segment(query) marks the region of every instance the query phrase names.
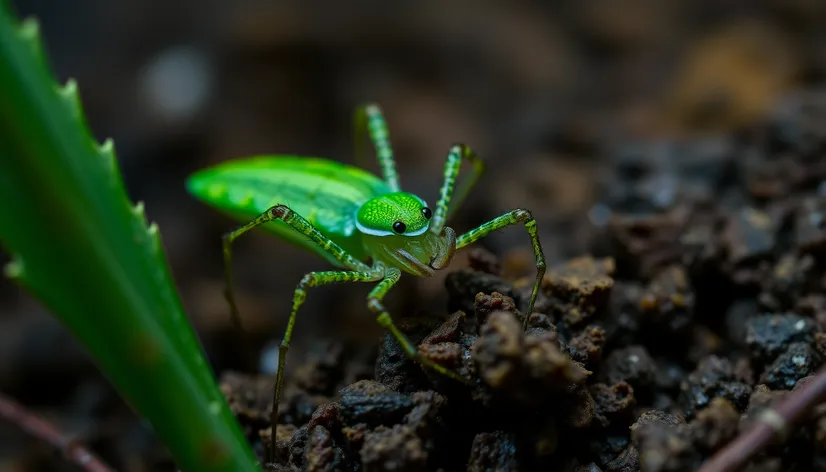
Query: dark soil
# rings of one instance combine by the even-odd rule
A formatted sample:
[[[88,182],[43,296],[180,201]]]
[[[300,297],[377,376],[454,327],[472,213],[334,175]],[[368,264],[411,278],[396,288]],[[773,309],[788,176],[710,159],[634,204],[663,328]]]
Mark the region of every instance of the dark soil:
[[[710,157],[692,142],[669,142],[618,163],[605,194],[634,193],[635,204],[629,209],[626,197],[608,197],[600,203],[612,211],[600,227],[598,255],[573,258],[548,270],[536,308],[523,332],[522,323],[532,277],[502,277],[501,266],[514,265],[478,248],[468,253],[469,268],[452,271],[445,280],[449,311],[405,322],[405,329],[423,356],[474,378],[470,387],[438,376],[406,358],[388,334],[376,356],[357,368],[338,340],[319,344],[293,377],[282,412],[274,470],[526,470],[691,471],[733,439],[761,408],[767,408],[817,371],[824,362],[826,267],[826,133],[816,133],[816,122],[826,119],[826,101],[804,94],[796,115],[787,109],[741,136],[728,136],[726,150]],[[823,450],[818,412],[781,447],[768,449],[754,460],[754,470],[820,470]],[[229,398],[263,455],[271,432],[266,423],[269,391],[259,388],[261,379],[226,373],[223,380]],[[669,208],[656,208],[656,196],[640,184],[660,173],[674,173],[675,194]],[[651,165],[667,149],[682,149],[683,157],[666,168]],[[685,169],[701,158],[705,170],[726,169],[724,177],[705,171],[693,176]],[[762,193],[767,175],[784,192],[771,195]],[[768,170],[781,161],[798,172],[776,175]],[[365,374],[372,366],[375,380],[355,380],[349,372]],[[703,197],[682,192],[690,185],[705,187]],[[804,148],[787,136],[812,136]],[[631,164],[638,170],[630,176],[622,170]]]
[[[47,45],[61,79],[76,77],[92,128],[99,137],[114,137],[131,197],[145,202],[150,219],[158,222],[181,294],[233,410],[260,458],[276,456],[270,470],[355,471],[690,471],[728,443],[760,413],[809,379],[826,361],[826,17],[822,2],[636,1],[636,8],[616,8],[609,2],[548,2],[424,1],[409,9],[365,3],[319,9],[300,2],[77,2],[68,16],[64,1],[18,1],[21,12],[40,15]],[[269,451],[274,346],[282,334],[293,288],[304,273],[327,267],[311,256],[262,234],[248,237],[235,250],[236,287],[246,332],[234,331],[222,293],[220,236],[235,225],[185,194],[183,180],[196,169],[235,157],[276,152],[323,156],[353,164],[351,116],[357,102],[377,100],[385,109],[404,187],[433,200],[450,143],[465,141],[488,163],[489,173],[451,225],[462,232],[517,206],[534,213],[550,266],[533,314],[523,313],[535,274],[527,236],[521,227],[505,230],[458,254],[453,266],[427,281],[405,278],[386,300],[395,320],[428,358],[471,377],[466,386],[423,369],[403,355],[394,340],[380,331],[363,302],[368,287],[315,288],[306,300],[289,354],[275,451]],[[0,280],[0,390],[59,425],[121,471],[175,471],[167,451],[121,400],[75,340],[24,292]],[[762,450],[750,471],[826,470],[826,411],[821,406],[783,443]],[[185,74],[187,88],[208,84],[199,102],[176,112],[147,89],[152,62],[176,47],[207,66]],[[12,425],[0,424],[0,470],[61,472],[77,470]]]

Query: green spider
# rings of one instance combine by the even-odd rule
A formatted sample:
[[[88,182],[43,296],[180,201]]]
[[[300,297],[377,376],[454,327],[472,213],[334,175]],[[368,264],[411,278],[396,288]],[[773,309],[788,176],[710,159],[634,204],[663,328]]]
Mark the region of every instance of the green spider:
[[[341,270],[308,273],[302,277],[294,292],[290,316],[280,345],[271,419],[274,439],[285,361],[298,311],[305,300],[308,287],[349,282],[371,282],[377,284],[367,297],[367,308],[377,316],[378,323],[392,334],[408,356],[439,373],[460,381],[467,381],[464,377],[419,355],[416,348],[396,326],[383,304],[384,297],[399,280],[403,271],[419,277],[429,277],[450,263],[456,251],[506,226],[523,223],[529,233],[536,261],[537,275],[526,314],[532,313],[546,266],[534,219],[529,211],[521,209],[512,210],[459,236],[446,223],[485,171],[484,163],[464,144],[453,145],[448,154],[438,201],[432,210],[422,198],[401,190],[387,127],[379,105],[369,104],[358,108],[355,115],[356,155],[361,156],[361,137],[366,129],[375,148],[382,175],[381,179],[365,170],[324,159],[290,156],[262,156],[230,161],[195,173],[187,181],[187,188],[197,198],[237,219],[250,222],[223,236],[226,295],[234,321],[241,324],[232,289],[231,246],[233,241],[251,229],[261,226],[291,243],[320,255]],[[473,164],[473,175],[455,191],[455,186],[463,158]]]

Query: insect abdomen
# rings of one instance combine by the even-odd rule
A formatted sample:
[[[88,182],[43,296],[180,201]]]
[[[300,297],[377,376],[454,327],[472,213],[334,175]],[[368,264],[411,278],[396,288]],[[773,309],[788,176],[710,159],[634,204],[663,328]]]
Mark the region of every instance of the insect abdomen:
[[[230,161],[197,172],[187,179],[187,188],[197,198],[241,221],[251,220],[273,206],[283,203],[305,218],[322,233],[355,257],[362,260],[366,259],[359,235],[355,228],[355,215],[358,208],[368,199],[388,192],[386,185],[376,176],[358,168],[323,159],[286,156],[263,156]],[[322,248],[310,242],[306,237],[280,221],[265,224],[264,228],[301,247],[320,255],[332,263],[339,265]]]

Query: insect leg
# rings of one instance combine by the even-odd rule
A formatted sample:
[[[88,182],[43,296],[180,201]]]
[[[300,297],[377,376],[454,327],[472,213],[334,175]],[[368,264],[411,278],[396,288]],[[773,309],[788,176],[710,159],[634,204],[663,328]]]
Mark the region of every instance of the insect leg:
[[[486,169],[484,163],[467,145],[459,143],[452,146],[447,157],[443,174],[443,182],[440,192],[440,196],[431,223],[432,231],[439,232],[443,228],[450,216],[456,212]],[[472,174],[467,180],[463,181],[456,191],[455,186],[461,166],[462,159],[466,159],[473,165]]]
[[[357,107],[354,120],[355,140],[355,150],[357,159],[362,161],[363,151],[363,144],[362,137],[365,130],[367,131],[375,148],[378,160],[383,178],[392,191],[400,191],[399,180],[392,148],[389,139],[389,132],[380,107],[376,104],[371,103]]]
[[[417,349],[398,328],[394,323],[390,315],[382,303],[384,297],[400,279],[401,271],[396,268],[391,268],[386,271],[384,277],[374,289],[370,293],[367,300],[368,308],[377,315],[377,322],[384,328],[393,335],[404,351],[407,356],[423,365],[432,369],[441,374],[456,380],[466,383],[469,381],[464,377],[450,370],[423,357],[419,354]]]
[[[498,217],[458,237],[457,242],[457,249],[464,247],[486,236],[492,232],[517,223],[523,223],[529,234],[534,252],[537,270],[537,276],[532,291],[529,305],[524,320],[525,323],[532,312],[541,283],[543,279],[546,268],[546,263],[544,254],[538,237],[538,233],[536,221],[528,210],[521,209],[516,209]]]
[[[237,326],[241,327],[241,320],[234,296],[232,283],[231,260],[231,246],[233,241],[246,232],[256,227],[274,220],[280,219],[297,231],[303,234],[331,255],[345,267],[357,271],[370,271],[368,266],[345,252],[340,246],[322,234],[307,220],[284,205],[278,205],[269,209],[248,223],[224,235],[223,240],[223,251],[225,267],[225,296],[229,304],[233,321]]]
[[[312,272],[305,275],[298,284],[294,292],[290,316],[279,348],[278,369],[276,375],[276,381],[273,393],[273,406],[271,414],[271,423],[272,427],[271,438],[271,454],[276,450],[276,439],[277,419],[280,396],[283,384],[285,361],[298,311],[306,299],[306,292],[308,288],[324,285],[354,282],[370,282],[379,280],[384,276],[380,273],[368,271],[362,272],[338,271],[327,271],[325,272]]]

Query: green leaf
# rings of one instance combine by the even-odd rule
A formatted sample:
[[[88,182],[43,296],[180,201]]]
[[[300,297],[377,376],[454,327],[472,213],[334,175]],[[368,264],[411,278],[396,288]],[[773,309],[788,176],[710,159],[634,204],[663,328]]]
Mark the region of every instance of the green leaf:
[[[98,145],[87,128],[75,82],[71,79],[62,88],[56,85],[41,44],[37,21],[30,19],[18,23],[5,0],[0,0],[0,241],[15,260],[5,268],[5,274],[19,282],[51,310],[79,338],[117,389],[151,425],[173,454],[182,471],[260,471],[253,454],[214,379],[199,342],[183,310],[169,270],[157,225],[147,225],[142,204],[132,205],[123,186],[112,140]]]

